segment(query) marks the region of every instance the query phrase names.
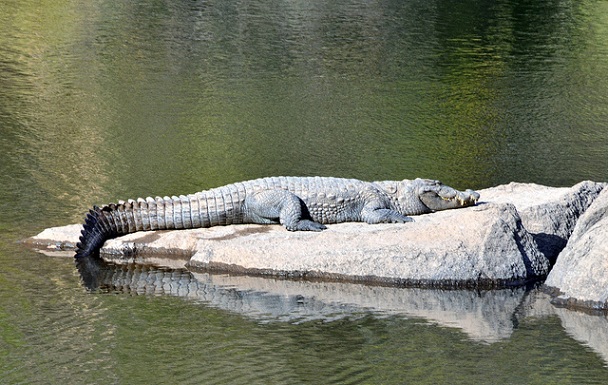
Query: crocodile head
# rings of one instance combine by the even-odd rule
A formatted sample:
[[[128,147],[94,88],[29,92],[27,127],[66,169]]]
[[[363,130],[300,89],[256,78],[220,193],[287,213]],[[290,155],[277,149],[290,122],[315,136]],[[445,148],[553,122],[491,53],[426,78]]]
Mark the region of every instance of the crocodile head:
[[[480,197],[479,193],[469,189],[464,191],[460,191],[448,186],[444,185],[439,181],[435,180],[421,179],[416,179],[419,200],[432,211],[436,211],[471,206],[476,204]]]

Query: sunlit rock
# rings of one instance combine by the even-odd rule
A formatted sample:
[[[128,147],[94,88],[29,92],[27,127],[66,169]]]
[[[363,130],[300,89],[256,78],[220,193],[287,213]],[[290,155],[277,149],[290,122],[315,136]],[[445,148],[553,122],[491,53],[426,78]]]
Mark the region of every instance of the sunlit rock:
[[[553,263],[566,244],[573,231],[578,219],[597,197],[604,187],[604,183],[586,181],[569,188],[556,188],[528,183],[512,183],[482,190],[483,199],[495,202],[509,202],[516,206],[525,228],[533,237],[540,251]]]
[[[234,227],[223,231],[221,236],[203,231],[197,234],[200,240],[189,265],[212,270],[231,271],[252,274],[258,273],[281,275],[427,285],[458,285],[521,283],[528,279],[546,274],[549,266],[546,258],[536,250],[532,237],[522,227],[516,210],[512,205],[485,203],[473,208],[448,211],[417,217],[415,224],[401,225],[372,225],[353,223],[334,225],[322,233],[288,233],[277,227],[252,226],[245,228]]]
[[[603,190],[586,212],[580,218],[566,247],[559,256],[553,269],[546,280],[545,285],[557,289],[559,293],[556,302],[564,305],[596,309],[608,309],[608,188]]]

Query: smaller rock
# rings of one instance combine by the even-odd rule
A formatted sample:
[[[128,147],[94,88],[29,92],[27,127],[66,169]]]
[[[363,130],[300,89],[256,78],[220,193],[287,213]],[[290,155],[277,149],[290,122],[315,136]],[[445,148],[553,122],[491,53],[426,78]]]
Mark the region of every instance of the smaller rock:
[[[63,256],[73,256],[76,245],[78,243],[82,226],[81,224],[73,224],[59,227],[47,228],[37,235],[26,239],[22,241],[23,244],[36,250],[46,255]]]
[[[484,200],[488,200],[496,203],[501,202],[510,202],[514,204],[518,211],[524,226],[533,237],[540,251],[554,264],[559,254],[565,246],[577,223],[578,219],[592,203],[600,193],[606,184],[589,181],[584,181],[570,188],[556,188],[527,183],[511,183],[480,191]]]
[[[594,309],[608,309],[608,188],[605,188],[589,208],[580,218],[565,248],[559,256],[545,283],[548,288],[556,289],[559,295],[555,299],[555,303],[567,306],[580,307]]]

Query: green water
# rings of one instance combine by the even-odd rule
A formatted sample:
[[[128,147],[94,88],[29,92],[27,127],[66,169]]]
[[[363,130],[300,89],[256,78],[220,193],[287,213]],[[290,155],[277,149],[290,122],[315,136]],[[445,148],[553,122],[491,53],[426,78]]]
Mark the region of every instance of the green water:
[[[459,188],[481,188],[517,180],[564,187],[585,179],[608,181],[608,3],[604,1],[333,1],[329,2],[235,1],[5,1],[0,5],[0,262],[0,384],[76,383],[377,384],[430,383],[572,384],[608,382],[608,319],[553,308],[539,292],[454,293],[298,283],[207,277],[180,271],[107,270],[105,292],[87,293],[70,258],[48,258],[24,249],[17,241],[49,227],[79,222],[89,206],[128,197],[189,193],[239,180],[272,175],[326,175],[372,180],[428,177]]]

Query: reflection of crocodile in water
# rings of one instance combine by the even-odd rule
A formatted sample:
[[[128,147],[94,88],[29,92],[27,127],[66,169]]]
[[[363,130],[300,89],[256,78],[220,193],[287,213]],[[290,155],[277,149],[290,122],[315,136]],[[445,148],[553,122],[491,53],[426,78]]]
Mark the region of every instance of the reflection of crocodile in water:
[[[524,287],[495,290],[444,290],[374,286],[337,282],[312,282],[308,281],[194,272],[183,269],[171,269],[135,264],[112,264],[93,256],[76,259],[76,264],[86,287],[90,290],[98,292],[121,292],[137,294],[175,296],[242,315],[261,322],[302,322],[319,320],[326,322],[342,319],[356,319],[367,315],[409,317],[424,319],[440,325],[463,330],[472,340],[494,342],[509,338],[513,332],[515,322],[522,317],[520,313],[527,291]]]
[[[510,338],[518,325],[528,319],[536,322],[545,317],[559,317],[567,334],[594,350],[608,364],[608,318],[604,315],[592,315],[551,306],[549,295],[534,286],[530,292],[524,287],[495,290],[448,290],[387,287],[335,282],[316,282],[220,274],[198,273],[182,269],[170,269],[141,265],[112,264],[91,256],[77,259],[76,264],[86,287],[91,291],[175,296],[242,315],[261,322],[279,321],[296,323],[319,320],[327,322],[343,319],[351,320],[368,315],[376,315],[383,318],[392,316],[421,319],[446,327],[461,329],[471,340],[492,343]]]
[[[161,197],[122,201],[100,207],[94,207],[87,216],[77,249],[76,258],[94,254],[107,239],[138,231],[173,229],[184,229],[246,223],[261,224],[281,224],[291,231],[320,231],[326,228],[324,224],[347,222],[388,223],[403,223],[413,221],[408,216],[473,205],[479,200],[479,194],[471,190],[459,191],[434,180],[421,179],[397,181],[366,182],[354,179],[319,177],[272,177],[236,183],[184,196]]]

